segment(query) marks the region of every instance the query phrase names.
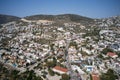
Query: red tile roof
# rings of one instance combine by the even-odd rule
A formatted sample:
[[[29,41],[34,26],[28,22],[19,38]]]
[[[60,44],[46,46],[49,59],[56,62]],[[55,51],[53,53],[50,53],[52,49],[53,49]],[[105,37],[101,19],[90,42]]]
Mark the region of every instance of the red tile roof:
[[[92,76],[92,80],[100,80],[99,75],[98,74],[94,74],[93,72]]]
[[[52,68],[63,72],[67,72],[68,70],[65,68],[58,66],[54,66],[56,67]]]
[[[107,55],[111,57],[115,56],[116,55],[118,54],[112,52],[108,52]]]

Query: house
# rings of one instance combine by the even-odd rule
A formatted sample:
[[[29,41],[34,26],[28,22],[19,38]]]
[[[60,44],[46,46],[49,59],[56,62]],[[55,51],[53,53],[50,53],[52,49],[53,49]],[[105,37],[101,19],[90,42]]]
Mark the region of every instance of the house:
[[[64,74],[68,72],[69,71],[65,68],[59,66],[55,66],[52,70],[55,72],[57,72],[61,74]]]
[[[120,43],[113,43],[115,44],[111,44],[110,47],[112,49],[116,51],[120,51]]]
[[[76,54],[77,52],[77,51],[75,47],[76,46],[70,46],[70,48],[68,50],[68,54]]]
[[[88,55],[93,54],[91,53],[96,53],[96,50],[95,49],[91,50],[88,49],[84,47],[82,47],[82,51],[86,52]]]
[[[93,71],[94,67],[94,66],[89,65],[85,65],[86,71],[89,72]]]
[[[59,47],[67,46],[66,45],[66,44],[64,40],[60,40],[58,43]]]
[[[79,74],[85,74],[85,72],[78,66],[74,65],[70,66],[72,67],[72,70],[76,71],[77,70]]]
[[[92,80],[100,80],[99,74],[95,73],[90,74],[92,75]]]
[[[63,27],[60,27],[56,29],[59,31],[65,32],[64,31]]]
[[[112,58],[115,58],[119,56],[117,54],[112,52],[108,52],[107,55],[108,56]]]
[[[74,62],[79,61],[79,56],[78,56],[74,54],[70,55],[69,56],[70,61]]]

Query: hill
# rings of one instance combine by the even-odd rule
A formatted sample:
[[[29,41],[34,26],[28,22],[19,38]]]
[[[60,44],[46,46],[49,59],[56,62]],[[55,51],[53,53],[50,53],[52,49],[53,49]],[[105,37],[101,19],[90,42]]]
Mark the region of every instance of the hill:
[[[3,24],[8,22],[20,20],[20,18],[15,16],[7,15],[0,14],[0,24]]]
[[[62,14],[60,15],[34,15],[25,17],[25,19],[30,20],[47,20],[56,21],[69,22],[79,22],[83,24],[92,23],[94,22],[94,19],[86,17],[80,16],[81,15],[69,14]]]

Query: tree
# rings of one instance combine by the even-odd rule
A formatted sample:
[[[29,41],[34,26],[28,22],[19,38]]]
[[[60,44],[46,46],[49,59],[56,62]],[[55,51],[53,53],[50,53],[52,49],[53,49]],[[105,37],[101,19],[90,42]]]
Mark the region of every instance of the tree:
[[[70,79],[69,75],[65,74],[62,74],[62,79],[60,80],[69,80]]]
[[[116,76],[114,73],[115,72],[111,69],[110,69],[106,72],[108,73],[103,73],[100,78],[102,79],[100,80],[116,80],[117,77]]]
[[[102,52],[102,53],[106,55],[108,51],[109,52],[113,52],[113,50],[108,48],[104,48]]]
[[[35,80],[44,80],[40,77],[38,76],[33,79]]]
[[[53,63],[55,63],[55,66],[57,64],[57,60],[54,56],[53,59]]]
[[[34,71],[32,70],[30,71],[29,71],[28,75],[27,80],[33,80],[33,78],[35,75]]]
[[[102,54],[98,54],[98,56],[96,57],[103,59],[103,58]]]
[[[19,71],[15,70],[14,69],[11,73],[12,76],[14,80],[18,77],[18,75]]]
[[[90,73],[90,80],[92,80],[92,75]]]
[[[5,56],[5,53],[2,53],[1,57]]]
[[[48,68],[48,71],[51,76],[54,76],[55,75],[54,71],[51,70],[51,68]]]
[[[54,50],[54,44],[51,44],[50,46],[51,50],[55,51]]]
[[[120,52],[116,52],[118,56],[119,58],[120,56]]]
[[[78,49],[78,46],[76,42],[70,42],[69,46],[75,46],[76,49]]]
[[[55,67],[57,63],[57,59],[54,57],[53,56],[53,61],[47,61],[46,63],[48,68],[49,67]]]
[[[91,44],[89,48],[91,51],[93,48]]]

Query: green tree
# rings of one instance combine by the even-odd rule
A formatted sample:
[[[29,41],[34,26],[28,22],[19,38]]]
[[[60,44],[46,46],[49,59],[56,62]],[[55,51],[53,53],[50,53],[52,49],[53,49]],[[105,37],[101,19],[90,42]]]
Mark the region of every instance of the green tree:
[[[116,80],[117,77],[116,76],[114,73],[115,72],[111,69],[110,69],[106,72],[108,73],[103,73],[100,78],[102,79],[100,80]]]
[[[69,75],[65,74],[62,74],[62,79],[60,80],[69,80],[70,79]]]
[[[57,60],[54,56],[53,58],[53,62],[55,66],[57,64]]]
[[[55,51],[54,50],[54,44],[51,44],[50,46],[51,50]]]
[[[98,56],[96,57],[103,59],[103,58],[102,54],[98,54]]]
[[[102,52],[102,53],[106,55],[108,51],[109,52],[113,52],[113,50],[108,48],[104,48]]]
[[[34,71],[32,70],[30,71],[29,71],[28,75],[27,80],[33,80],[35,75]]]
[[[90,80],[92,80],[92,75],[90,73]]]
[[[19,71],[15,70],[14,69],[11,73],[12,76],[14,80],[15,80],[19,77],[18,76]]]
[[[78,47],[77,43],[72,41],[73,42],[70,42],[69,46],[75,46],[76,49],[78,49]]]
[[[54,76],[55,74],[53,70],[50,69],[52,68],[48,68],[48,71],[51,76]]]
[[[53,56],[53,61],[47,61],[46,63],[48,68],[49,67],[55,67],[57,63],[57,59],[54,57]]]

